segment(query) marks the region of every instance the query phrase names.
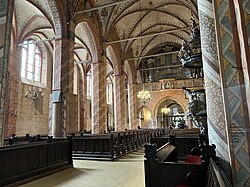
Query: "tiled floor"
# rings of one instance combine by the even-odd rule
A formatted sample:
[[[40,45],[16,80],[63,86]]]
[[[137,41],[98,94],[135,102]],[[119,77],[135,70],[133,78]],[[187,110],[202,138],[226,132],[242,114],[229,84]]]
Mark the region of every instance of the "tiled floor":
[[[58,173],[40,179],[26,184],[21,186],[24,187],[79,187],[144,187],[144,173],[143,156],[144,154],[142,149],[124,156],[116,161],[94,161],[78,160],[74,160],[74,168],[67,169]]]

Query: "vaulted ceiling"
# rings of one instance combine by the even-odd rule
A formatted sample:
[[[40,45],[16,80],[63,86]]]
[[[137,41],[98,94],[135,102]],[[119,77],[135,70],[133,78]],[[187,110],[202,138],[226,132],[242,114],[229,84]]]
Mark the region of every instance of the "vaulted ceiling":
[[[196,0],[120,0],[118,4],[113,0],[72,0],[75,12],[75,15],[81,15],[91,19],[98,19],[104,40],[107,45],[114,43],[118,45],[121,49],[121,55],[123,60],[129,59],[150,54],[154,51],[153,49],[168,45],[180,46],[183,39],[188,39],[190,34],[190,22],[191,16],[198,21],[197,8],[197,4]],[[15,3],[15,24],[17,32],[17,37],[19,43],[28,38],[32,38],[36,40],[42,40],[55,37],[55,30],[54,26],[56,22],[53,18],[53,12],[57,4],[61,4],[62,0],[17,0]],[[89,26],[84,23],[80,23],[76,28],[76,46],[75,58],[80,61],[90,59],[90,51],[96,47],[90,39],[94,36],[85,35]],[[46,42],[52,47],[52,43]],[[98,7],[91,11],[94,7]]]
[[[99,11],[102,17],[102,22],[104,26],[104,31],[107,35],[106,37],[110,40],[108,35],[113,27],[116,29],[118,33],[119,39],[130,38],[151,35],[153,36],[148,37],[143,37],[143,39],[131,40],[123,43],[125,52],[131,46],[135,54],[134,55],[142,55],[147,53],[153,48],[163,43],[175,43],[180,45],[183,39],[187,39],[189,37],[190,29],[189,30],[191,16],[197,19],[197,6],[195,0],[132,0],[125,3],[106,8],[100,10]],[[104,3],[108,3],[113,1],[100,0],[95,2],[100,4]],[[103,16],[106,9],[109,13],[109,15]],[[156,35],[157,33],[168,32],[170,33]],[[173,31],[177,29],[185,29],[183,30]],[[139,50],[139,54],[136,54]]]
[[[32,38],[36,40],[46,39],[54,37],[54,33],[53,29],[54,21],[52,15],[51,9],[49,4],[47,1],[35,0],[17,0],[19,1],[15,1],[15,9],[14,16],[16,21],[14,22],[17,32],[17,37],[19,41],[17,42],[21,42],[24,40],[28,38]]]

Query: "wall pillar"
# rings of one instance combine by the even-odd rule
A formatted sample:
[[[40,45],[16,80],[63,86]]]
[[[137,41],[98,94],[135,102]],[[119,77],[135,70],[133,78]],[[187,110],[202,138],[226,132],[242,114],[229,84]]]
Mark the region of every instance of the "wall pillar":
[[[228,128],[226,124],[224,107],[222,91],[222,85],[219,66],[218,55],[218,51],[216,37],[214,11],[212,2],[209,0],[198,0],[199,21],[200,23],[202,53],[204,74],[205,85],[206,91],[207,113],[208,132],[210,144],[215,144],[216,146],[217,155],[221,160],[221,165],[224,169],[225,172],[230,169],[231,162],[230,153],[230,146],[228,136]],[[227,176],[230,177],[230,173],[227,173]]]
[[[232,0],[223,0],[219,2],[214,1],[214,7],[216,18],[217,37],[219,53],[219,61],[222,81],[223,89],[222,88],[226,118],[226,122],[228,129],[228,140],[229,138],[231,164],[233,177],[233,182],[234,186],[250,186],[249,145],[250,141],[249,122],[249,110],[247,103],[248,91],[249,80],[248,69],[246,65],[247,61],[250,62],[245,50],[247,47],[247,53],[249,53],[243,34],[237,35],[242,32],[240,28],[237,29],[236,15],[239,16],[240,12],[235,15],[234,5]],[[239,23],[240,24],[242,20],[238,19]],[[239,7],[235,9],[239,11]],[[242,45],[239,45],[240,41]]]
[[[92,101],[92,133],[95,134],[101,134],[107,131],[107,110],[106,89],[106,65],[107,64],[102,61],[98,61],[100,62],[94,62],[91,64],[92,74]]]
[[[125,76],[123,75],[115,75],[114,80],[114,112],[115,126],[115,130],[118,131],[123,131],[126,127],[126,105],[125,80]]]
[[[129,119],[129,129],[137,129],[138,124],[137,113],[137,94],[136,85],[134,84],[128,84],[128,103]]]
[[[10,51],[11,35],[12,21],[13,11],[13,7],[14,1],[12,0],[0,0],[0,6],[1,4],[0,13],[0,37],[1,35],[0,44],[0,146],[3,145],[4,135],[4,127],[6,120],[6,108],[8,100],[7,101],[8,83],[9,79],[8,75],[9,55]]]
[[[83,75],[83,73],[78,74],[80,75],[79,84],[79,97],[80,101],[79,99],[80,105],[80,125],[79,130],[83,130],[81,131],[87,130],[87,80],[86,76]]]
[[[17,108],[18,92],[19,78],[20,74],[18,70],[18,64],[14,61],[16,60],[16,56],[17,50],[16,45],[13,45],[11,51],[10,50],[9,63],[9,75],[8,88],[9,86],[8,93],[8,103],[6,109],[7,109],[6,114],[6,120],[4,129],[5,133],[4,137],[8,137],[12,135],[12,134],[16,134],[16,124],[18,112],[17,113]]]

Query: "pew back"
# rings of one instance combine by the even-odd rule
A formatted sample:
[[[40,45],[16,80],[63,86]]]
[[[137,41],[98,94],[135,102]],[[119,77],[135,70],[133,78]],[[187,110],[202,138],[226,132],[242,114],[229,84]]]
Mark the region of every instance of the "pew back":
[[[163,162],[177,162],[177,150],[175,146],[170,144],[171,143],[168,143],[164,145],[158,149],[157,150],[156,156],[157,156],[158,161]]]
[[[156,149],[157,146],[155,144],[151,145],[152,144],[147,144],[145,147],[145,156],[146,160],[144,160],[145,177],[145,181],[146,187],[174,187],[179,184],[184,184],[186,177],[186,176],[190,171],[195,170],[201,170],[202,166],[201,164],[193,164],[182,162],[176,162],[178,161],[177,156],[177,152],[176,147],[170,144],[171,143],[167,143],[160,148]]]
[[[112,160],[114,159],[113,148],[114,145],[113,134],[108,134],[96,135],[88,134],[90,135],[86,135],[75,137],[73,137],[73,146],[72,150],[73,158],[76,159],[89,159],[93,158],[102,160]]]
[[[207,182],[206,186],[209,187],[214,187],[212,186],[221,187],[230,187],[232,186],[222,170],[220,169],[212,158],[210,158],[209,166],[207,175],[207,179],[206,182]]]
[[[72,143],[71,139],[65,139],[60,141],[50,143],[44,142],[39,142],[28,144],[23,144],[15,146],[9,146],[1,147],[0,152],[0,186],[2,186],[20,181],[26,180],[29,178],[41,175],[43,173],[50,172],[54,170],[72,166],[72,157],[71,153],[72,147]]]

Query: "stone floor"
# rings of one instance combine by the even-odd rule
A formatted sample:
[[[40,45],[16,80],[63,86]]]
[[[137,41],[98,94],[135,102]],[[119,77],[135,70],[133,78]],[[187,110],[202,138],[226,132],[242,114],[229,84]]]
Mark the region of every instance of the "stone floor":
[[[74,168],[67,169],[58,173],[42,178],[26,184],[21,186],[24,187],[72,187],[134,187],[144,187],[144,173],[143,156],[144,154],[142,149],[124,156],[119,159],[112,162],[110,161],[95,161],[77,160],[73,160]]]

